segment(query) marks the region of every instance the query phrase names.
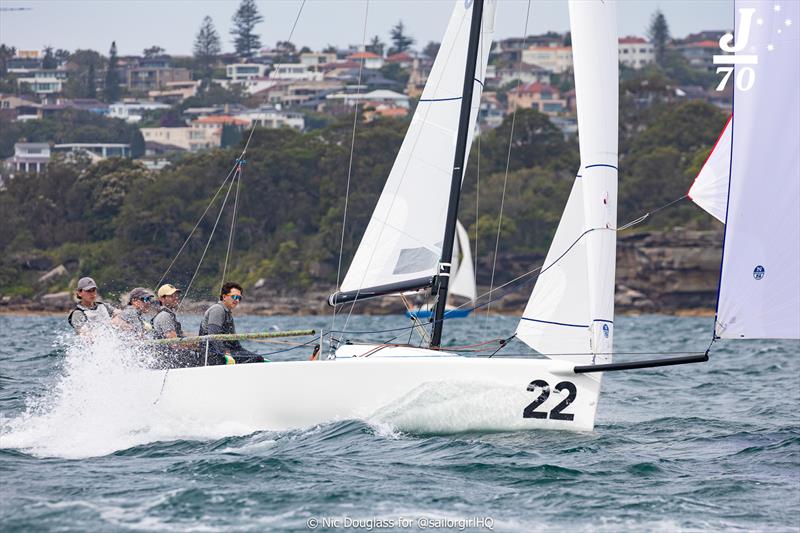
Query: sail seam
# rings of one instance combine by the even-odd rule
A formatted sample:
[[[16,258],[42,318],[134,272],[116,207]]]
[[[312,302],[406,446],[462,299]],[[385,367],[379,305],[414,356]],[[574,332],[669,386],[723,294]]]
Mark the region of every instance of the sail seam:
[[[449,101],[460,100],[463,98],[461,97],[451,97],[447,98],[440,98],[424,99],[420,99],[419,102],[436,102]]]
[[[591,165],[588,165],[583,168],[589,169],[587,168],[602,167],[606,167],[611,168],[615,170],[619,170],[616,166],[608,164],[595,164]]]

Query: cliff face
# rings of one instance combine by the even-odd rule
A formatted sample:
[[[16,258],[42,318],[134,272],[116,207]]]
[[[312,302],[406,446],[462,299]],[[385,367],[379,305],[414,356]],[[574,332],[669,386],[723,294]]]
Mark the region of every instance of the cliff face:
[[[721,255],[722,228],[712,231],[675,230],[667,232],[651,232],[620,236],[617,249],[616,310],[622,312],[656,312],[675,313],[685,311],[711,311],[715,308]]]
[[[722,229],[715,231],[696,231],[675,229],[667,232],[645,232],[619,236],[617,250],[616,311],[622,313],[711,313],[715,306],[721,253]],[[267,290],[246,288],[248,299],[241,305],[240,312],[270,315],[285,314],[328,314],[332,311],[326,304],[329,288],[323,287],[305,294],[279,295]],[[71,307],[71,292],[42,295],[34,301],[8,297],[0,298],[0,310],[15,311],[59,311]],[[543,258],[538,255],[500,255],[496,266],[495,287],[517,275],[541,265]],[[505,313],[522,313],[536,278],[532,277],[501,299],[491,303],[490,310]],[[357,304],[354,313],[389,314],[402,312],[402,305],[396,297],[385,297]],[[479,263],[479,295],[488,291],[492,265],[490,258]],[[201,312],[205,304],[198,302],[187,307],[186,312]],[[53,271],[45,273],[42,277],[50,276]],[[344,312],[349,312],[349,306],[344,306]]]

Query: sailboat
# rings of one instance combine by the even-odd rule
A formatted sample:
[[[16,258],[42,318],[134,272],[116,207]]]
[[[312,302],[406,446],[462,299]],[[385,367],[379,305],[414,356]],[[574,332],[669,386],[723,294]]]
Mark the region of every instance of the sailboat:
[[[402,412],[419,403],[442,414],[426,431],[559,429],[585,432],[593,429],[604,372],[708,361],[708,354],[613,363],[615,248],[616,243],[618,62],[615,2],[569,1],[580,136],[581,164],[547,257],[515,335],[546,357],[473,357],[447,351],[441,345],[457,224],[458,197],[491,44],[495,0],[457,0],[437,57],[409,129],[371,219],[341,287],[328,300],[338,306],[375,296],[430,291],[436,298],[429,347],[385,344],[342,344],[329,359],[182,369],[151,374],[148,386],[159,409],[178,416],[238,424],[250,430],[284,430],[344,419],[370,420],[384,412]],[[715,338],[800,337],[800,213],[798,153],[792,144],[798,139],[798,50],[787,43],[785,51],[759,63],[757,90],[741,97],[737,89],[725,234]]]
[[[467,317],[474,308],[477,297],[476,279],[468,233],[459,220],[456,225],[456,239],[451,264],[452,281],[448,289],[448,300],[444,315],[446,319]],[[430,308],[420,308],[406,310],[406,316],[420,320],[429,319],[434,315]],[[467,303],[460,306],[455,306],[452,301],[452,297],[460,297],[466,299]]]

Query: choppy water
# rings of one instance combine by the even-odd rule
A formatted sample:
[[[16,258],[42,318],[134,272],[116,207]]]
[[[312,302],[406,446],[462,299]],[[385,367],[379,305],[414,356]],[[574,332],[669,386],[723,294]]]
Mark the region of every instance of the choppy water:
[[[800,342],[746,341],[717,343],[708,364],[606,374],[594,433],[545,432],[475,433],[435,436],[405,433],[388,426],[349,420],[297,431],[238,434],[235,428],[175,425],[147,418],[145,409],[125,390],[127,362],[108,352],[106,360],[65,348],[57,338],[66,332],[63,318],[0,316],[0,528],[4,531],[58,530],[255,531],[308,531],[308,524],[348,526],[352,529],[405,530],[443,525],[473,531],[579,530],[584,531],[654,530],[799,531],[800,519]],[[710,336],[710,318],[620,317],[615,330],[616,350],[623,352],[704,350]],[[449,321],[449,340],[467,343],[513,332],[515,319],[500,317]],[[327,326],[326,318],[238,318],[239,330]],[[399,317],[353,317],[351,329],[379,329],[405,325]],[[271,357],[280,360],[309,355],[290,352]],[[264,352],[271,348],[261,344],[250,346]],[[191,332],[197,319],[186,321]]]

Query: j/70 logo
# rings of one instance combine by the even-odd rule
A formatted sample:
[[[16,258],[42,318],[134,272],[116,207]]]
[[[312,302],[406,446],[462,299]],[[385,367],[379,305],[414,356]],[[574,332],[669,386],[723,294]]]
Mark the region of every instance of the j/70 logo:
[[[754,65],[758,63],[758,54],[737,54],[745,49],[749,42],[752,19],[756,8],[739,8],[740,23],[738,27],[739,33],[734,44],[734,37],[732,33],[727,33],[720,38],[719,43],[721,50],[735,55],[718,54],[713,56],[713,64],[718,65],[727,65],[717,67],[716,73],[725,73],[716,90],[723,91],[733,73],[735,65]],[[741,91],[747,91],[754,85],[756,77],[755,70],[749,66],[743,66],[737,72],[735,78],[736,88]]]

